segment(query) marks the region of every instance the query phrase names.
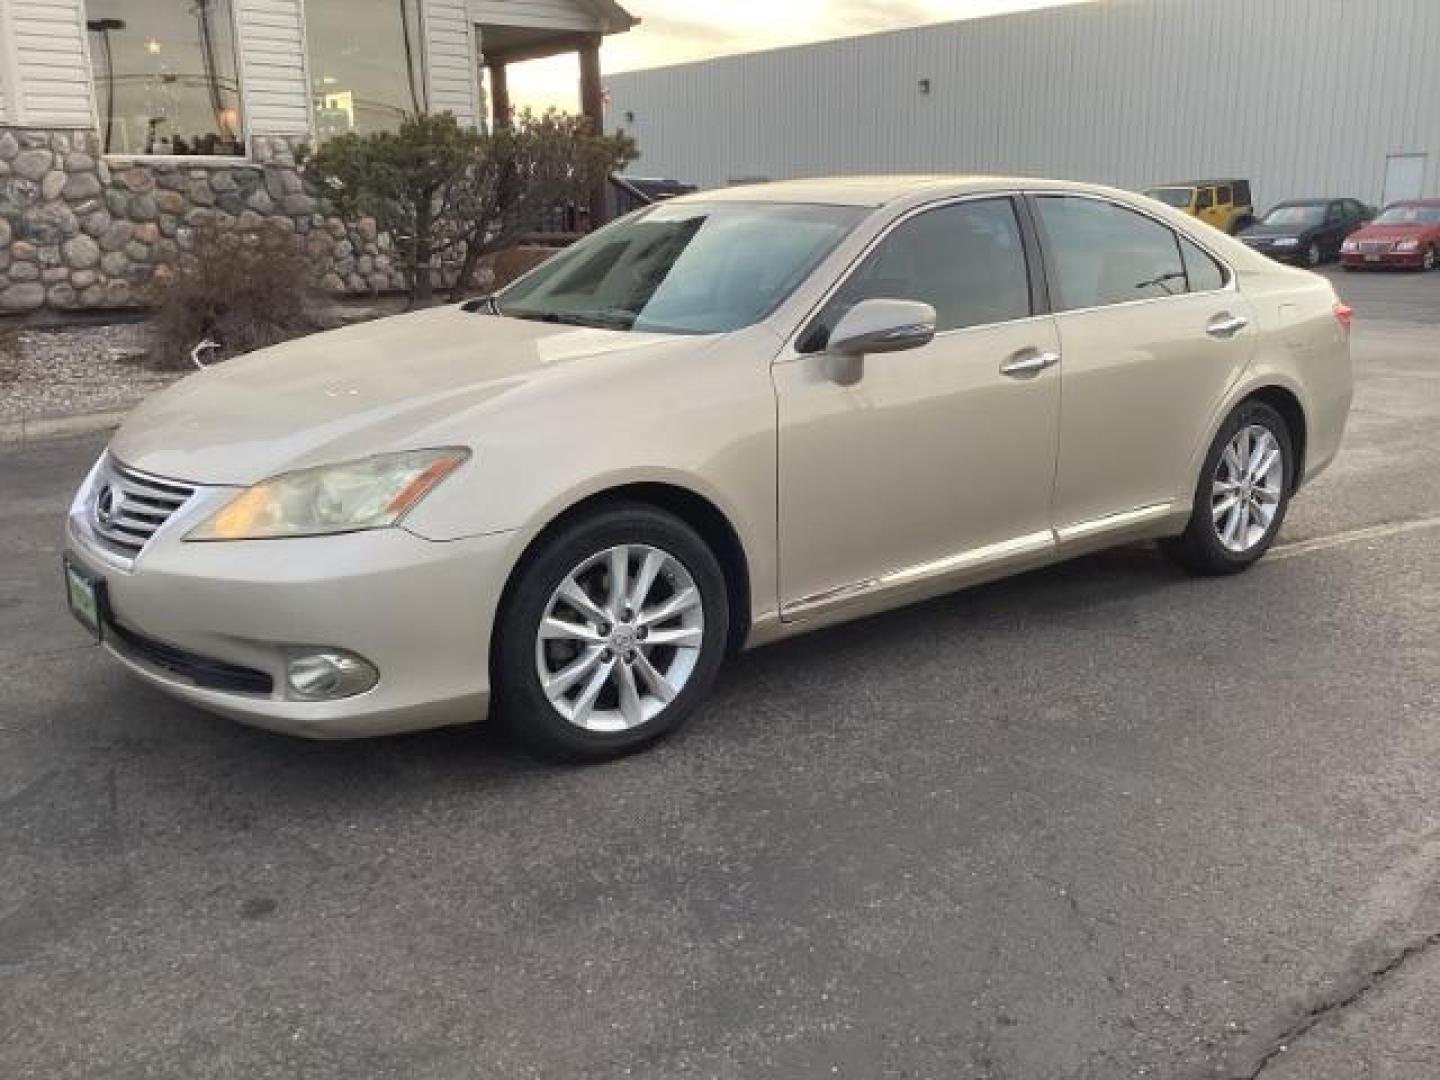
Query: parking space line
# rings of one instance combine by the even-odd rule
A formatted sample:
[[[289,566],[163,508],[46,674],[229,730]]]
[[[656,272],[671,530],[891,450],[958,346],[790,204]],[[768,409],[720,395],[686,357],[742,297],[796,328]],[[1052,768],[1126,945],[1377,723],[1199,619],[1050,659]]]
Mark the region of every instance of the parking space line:
[[[1268,560],[1284,559],[1360,542],[1382,539],[1424,530],[1440,528],[1440,515],[1355,529],[1325,537],[1320,537],[1278,546],[1269,553]]]

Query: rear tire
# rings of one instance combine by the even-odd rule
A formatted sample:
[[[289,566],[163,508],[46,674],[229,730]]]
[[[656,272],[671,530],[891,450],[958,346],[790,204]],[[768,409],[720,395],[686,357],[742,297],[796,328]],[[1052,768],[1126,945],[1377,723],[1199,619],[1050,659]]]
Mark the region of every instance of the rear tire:
[[[1424,257],[1421,268],[1422,272],[1430,272],[1435,270],[1440,264],[1440,253],[1433,244],[1427,250]]]
[[[521,563],[496,623],[491,668],[497,716],[519,742],[537,756],[560,761],[596,761],[632,753],[677,729],[694,711],[711,686],[725,655],[730,619],[724,574],[715,555],[693,528],[672,515],[646,504],[619,503],[563,526]]]
[[[1172,561],[1192,573],[1208,576],[1235,574],[1248,569],[1269,550],[1284,520],[1294,484],[1295,460],[1292,435],[1280,413],[1262,402],[1248,401],[1236,408],[1221,426],[1204,461],[1197,484],[1191,516],[1184,534],[1162,542],[1162,551]]]

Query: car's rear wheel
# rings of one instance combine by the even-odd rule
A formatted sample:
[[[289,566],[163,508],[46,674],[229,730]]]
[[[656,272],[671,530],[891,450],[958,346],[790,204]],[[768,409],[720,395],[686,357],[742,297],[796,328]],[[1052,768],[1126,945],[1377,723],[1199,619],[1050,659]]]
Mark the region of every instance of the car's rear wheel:
[[[723,570],[704,540],[681,519],[640,503],[613,506],[562,528],[524,562],[497,622],[493,672],[498,714],[518,740],[541,756],[567,760],[598,760],[631,752],[674,730],[691,714],[712,683],[723,658],[730,626]]]
[[[1437,252],[1436,246],[1432,245],[1427,248],[1422,261],[1422,269],[1427,272],[1434,271],[1440,263],[1440,252]]]
[[[1219,430],[1202,467],[1190,520],[1183,535],[1163,543],[1162,548],[1171,559],[1192,572],[1211,576],[1241,572],[1259,560],[1271,546],[1283,522],[1293,485],[1295,463],[1292,437],[1286,423],[1277,411],[1262,402],[1250,401],[1237,408]]]

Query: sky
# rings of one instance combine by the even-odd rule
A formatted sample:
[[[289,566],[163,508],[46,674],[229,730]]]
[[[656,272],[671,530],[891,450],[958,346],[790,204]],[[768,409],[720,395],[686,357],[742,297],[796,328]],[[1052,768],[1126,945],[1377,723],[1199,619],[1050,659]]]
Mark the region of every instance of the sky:
[[[634,30],[607,38],[602,50],[602,67],[605,72],[619,72],[932,23],[1057,5],[1083,0],[619,0],[641,23]],[[508,73],[513,103],[540,109],[552,105],[572,112],[578,109],[578,70],[573,55],[513,66]]]

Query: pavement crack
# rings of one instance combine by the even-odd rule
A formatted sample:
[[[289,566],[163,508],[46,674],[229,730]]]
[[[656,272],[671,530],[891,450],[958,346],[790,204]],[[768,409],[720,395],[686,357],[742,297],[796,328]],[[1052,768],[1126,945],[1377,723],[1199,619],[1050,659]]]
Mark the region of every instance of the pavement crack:
[[[1226,1074],[1226,1080],[1257,1080],[1271,1065],[1311,1031],[1327,1019],[1359,1003],[1408,962],[1440,944],[1440,931],[1414,940],[1382,961],[1367,968],[1356,970],[1330,992],[1319,997],[1302,1013],[1284,1025],[1281,1030],[1268,1036],[1262,1051],[1245,1055],[1253,1059],[1249,1065],[1232,1067]]]

